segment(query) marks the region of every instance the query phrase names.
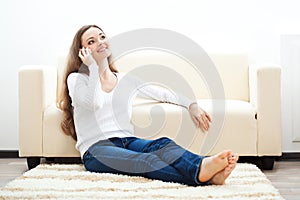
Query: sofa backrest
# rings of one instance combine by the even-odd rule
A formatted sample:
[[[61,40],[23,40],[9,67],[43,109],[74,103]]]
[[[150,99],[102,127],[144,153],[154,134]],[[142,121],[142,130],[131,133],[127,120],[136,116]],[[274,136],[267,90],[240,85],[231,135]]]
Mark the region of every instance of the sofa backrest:
[[[115,58],[115,64],[120,71],[121,72],[129,72],[132,70],[142,66],[159,65],[172,69],[184,79],[192,89],[195,95],[199,99],[203,99],[212,98],[212,94],[211,87],[207,84],[206,77],[201,72],[202,65],[200,68],[193,66],[187,61],[176,55],[166,52],[159,52],[151,50],[132,52],[119,58]],[[247,55],[243,54],[209,54],[209,57],[217,70],[218,74],[212,74],[215,76],[216,80],[220,78],[222,82],[226,99],[231,99],[249,101],[249,89],[248,66],[248,62]],[[59,61],[58,74],[57,95],[59,101],[60,87],[61,89],[61,80],[65,64],[65,58],[60,58]],[[213,67],[211,65],[207,67]],[[157,73],[161,75],[159,71]]]

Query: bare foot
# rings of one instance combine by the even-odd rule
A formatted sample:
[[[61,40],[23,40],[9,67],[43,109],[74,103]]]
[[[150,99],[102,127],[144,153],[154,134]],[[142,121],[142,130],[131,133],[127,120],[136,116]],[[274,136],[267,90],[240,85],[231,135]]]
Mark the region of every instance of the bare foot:
[[[211,183],[217,185],[222,185],[226,182],[225,181],[229,176],[235,167],[239,157],[237,154],[233,155],[233,154],[228,157],[228,163],[229,163],[227,167],[226,167],[222,170],[213,176],[211,180]]]
[[[227,162],[229,161],[228,157],[230,157],[231,153],[231,151],[227,150],[225,151],[223,151],[213,156],[208,157],[204,158],[200,167],[200,172],[198,176],[199,181],[204,182],[208,181],[209,180],[216,174],[220,171],[226,168],[226,165],[227,167],[229,163]]]

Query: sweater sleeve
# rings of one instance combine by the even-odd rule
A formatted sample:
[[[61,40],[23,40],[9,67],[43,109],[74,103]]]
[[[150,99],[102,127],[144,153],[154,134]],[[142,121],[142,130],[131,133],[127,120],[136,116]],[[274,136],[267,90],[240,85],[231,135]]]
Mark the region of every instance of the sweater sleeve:
[[[104,102],[104,93],[101,88],[101,84],[98,73],[98,67],[96,64],[92,64],[94,65],[89,66],[89,76],[79,73],[73,73],[69,75],[67,79],[67,83],[69,91],[69,96],[71,97],[73,107],[76,103],[77,104],[87,109],[92,110],[97,109],[102,107]]]
[[[166,88],[162,86],[156,85],[149,83],[147,83],[135,77],[134,76],[133,80],[135,83],[137,90],[139,96],[156,100],[160,102],[166,103],[170,103],[182,106],[188,109],[192,101],[185,96],[178,93],[175,93]]]

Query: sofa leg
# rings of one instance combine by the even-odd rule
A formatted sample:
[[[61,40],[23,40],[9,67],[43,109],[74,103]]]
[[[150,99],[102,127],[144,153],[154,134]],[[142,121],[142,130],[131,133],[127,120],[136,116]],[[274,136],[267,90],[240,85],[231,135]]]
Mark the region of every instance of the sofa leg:
[[[40,164],[40,159],[42,158],[38,157],[27,157],[27,165],[29,170],[33,168],[34,168]]]
[[[263,156],[262,158],[261,156],[261,161],[263,170],[272,170],[274,165],[275,157],[273,156]]]

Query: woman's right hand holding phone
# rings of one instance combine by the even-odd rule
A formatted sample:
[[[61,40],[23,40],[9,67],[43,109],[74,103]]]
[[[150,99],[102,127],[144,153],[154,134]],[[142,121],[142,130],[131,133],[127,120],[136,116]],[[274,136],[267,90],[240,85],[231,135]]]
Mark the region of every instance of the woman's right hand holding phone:
[[[79,50],[79,54],[78,55],[82,61],[86,66],[89,66],[96,62],[92,54],[92,53],[91,49],[87,47],[88,48],[83,47],[83,48]]]

